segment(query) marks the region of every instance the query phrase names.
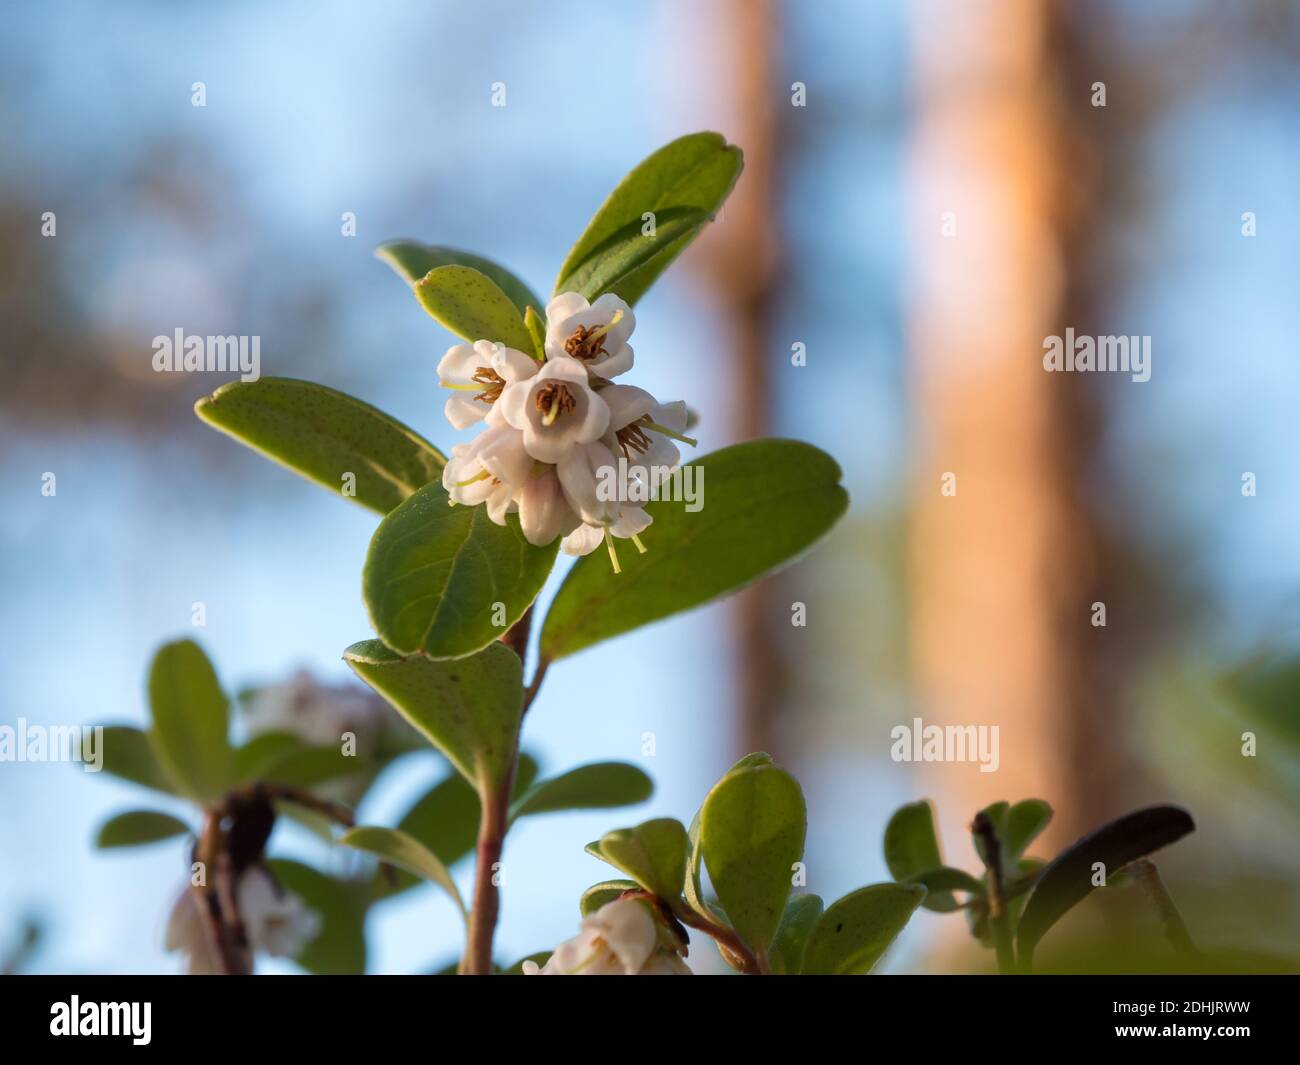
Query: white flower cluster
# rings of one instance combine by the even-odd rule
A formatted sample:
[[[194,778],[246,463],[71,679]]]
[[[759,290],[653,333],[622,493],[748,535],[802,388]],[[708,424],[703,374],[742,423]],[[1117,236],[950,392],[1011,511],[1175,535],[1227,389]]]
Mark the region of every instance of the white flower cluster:
[[[523,964],[524,975],[693,975],[677,951],[665,945],[657,923],[644,903],[634,898],[621,898],[607,904],[583,920],[579,935],[559,945],[543,967],[527,959]]]
[[[457,430],[483,420],[485,428],[471,443],[454,446],[442,480],[453,504],[486,505],[490,520],[503,525],[509,513],[518,513],[521,529],[530,543],[545,546],[561,535],[564,552],[583,556],[605,542],[616,572],[619,567],[612,537],[631,539],[640,552],[646,550],[637,536],[652,522],[642,507],[626,501],[647,498],[652,485],[640,483],[647,473],[657,483],[680,464],[674,440],[695,443],[684,435],[688,413],[684,402],[661,404],[645,390],[611,382],[633,366],[633,351],[628,341],[636,325],[632,310],[621,298],[607,292],[592,303],[576,292],[557,295],[548,305],[544,363],[510,347],[484,340],[452,346],[438,364],[439,383],[456,393],[446,403],[445,415]],[[616,480],[620,477],[639,482],[634,490]],[[629,461],[619,467],[619,454]]]
[[[240,875],[236,889],[236,903],[250,948],[272,956],[293,957],[320,932],[320,915],[306,908],[299,897],[284,890],[263,867],[252,865]],[[165,949],[182,951],[186,973],[194,975],[213,975],[222,972],[220,960],[199,908],[203,904],[198,895],[187,887],[177,900],[170,914],[165,935]]]
[[[391,723],[393,716],[383,700],[364,689],[352,686],[322,684],[307,670],[298,670],[289,681],[260,688],[247,697],[244,714],[251,736],[280,731],[295,736],[311,747],[337,747],[346,733],[356,736],[361,753],[366,753],[379,742],[380,735]]]

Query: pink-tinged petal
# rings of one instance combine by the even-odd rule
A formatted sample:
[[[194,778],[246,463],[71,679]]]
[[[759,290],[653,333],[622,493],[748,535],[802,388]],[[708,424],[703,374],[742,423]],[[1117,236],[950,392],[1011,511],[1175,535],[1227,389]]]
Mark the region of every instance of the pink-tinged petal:
[[[575,314],[588,309],[589,305],[588,300],[580,293],[571,291],[559,294],[552,299],[547,305],[545,314],[548,322],[558,326],[563,324],[565,320]]]
[[[563,494],[558,479],[552,470],[530,478],[519,491],[517,498],[521,529],[529,542],[536,546],[544,546],[554,541],[557,537],[569,533],[578,523],[578,519],[569,506]]]
[[[650,393],[638,387],[625,385],[612,385],[601,390],[598,394],[608,407],[610,415],[609,428],[613,430],[621,429],[649,413],[659,405]]]
[[[573,448],[557,465],[557,474],[569,504],[586,523],[604,526],[618,519],[620,503],[617,498],[609,499],[600,496],[612,494],[617,496],[616,477],[611,477],[608,472],[598,477],[599,471],[618,470],[613,457],[607,448],[598,442]],[[611,493],[607,491],[612,485],[615,490]]]
[[[473,376],[479,366],[483,365],[483,361],[472,346],[464,344],[458,344],[449,348],[438,364],[437,371],[440,382],[455,384],[471,384]]]
[[[679,450],[669,439],[651,432],[650,436],[651,442],[646,451],[634,457],[632,461],[645,467],[650,473],[652,482],[661,481],[680,465],[681,458]]]
[[[597,440],[605,434],[610,424],[610,415],[609,408],[601,397],[593,391],[586,389],[585,405],[579,402],[581,418],[570,430],[574,437],[579,443],[586,444]]]
[[[444,407],[445,416],[454,429],[461,430],[483,419],[490,410],[490,406],[480,402],[465,394],[455,394],[448,399]]]
[[[588,555],[602,544],[604,537],[603,529],[591,525],[583,524],[563,539],[561,543],[561,550],[567,555],[575,557]]]
[[[622,538],[629,538],[642,532],[651,524],[653,519],[640,506],[625,506],[621,509],[619,519],[610,526],[610,531],[614,536]]]
[[[678,433],[685,433],[689,420],[689,409],[684,401],[679,400],[658,405],[657,409],[652,412],[652,420],[664,427]]]
[[[518,509],[514,499],[512,490],[509,485],[503,484],[494,487],[486,499],[486,511],[491,521],[500,526],[504,526],[506,522],[506,516]]]
[[[596,360],[589,364],[591,371],[595,374],[608,380],[627,372],[632,368],[634,360],[632,347],[625,344],[616,349],[608,348],[609,354]]]
[[[583,388],[588,388],[588,376],[586,368],[581,361],[567,356],[551,360],[539,370],[535,380],[558,380],[580,384]]]
[[[612,293],[604,293],[592,305],[593,309],[598,309],[601,313],[600,324],[610,323],[620,310],[622,315],[617,322],[613,324],[606,335],[606,347],[611,353],[627,343],[635,328],[635,317],[630,307],[623,299]]]
[[[539,364],[535,359],[515,349],[502,346],[494,356],[491,366],[508,384],[528,379],[538,372]]]
[[[621,964],[624,975],[636,975],[651,957],[657,945],[657,933],[654,919],[645,905],[636,899],[620,899],[605,905],[584,920],[582,926],[584,930],[595,930]]]
[[[492,407],[492,417],[517,429],[525,429],[529,424],[527,411],[531,398],[531,392],[536,378],[509,385],[504,389]]]
[[[532,472],[534,460],[525,447],[523,433],[510,427],[505,426],[484,431],[483,443],[478,452],[478,459],[484,469],[488,470],[497,480],[512,486],[522,485]]]

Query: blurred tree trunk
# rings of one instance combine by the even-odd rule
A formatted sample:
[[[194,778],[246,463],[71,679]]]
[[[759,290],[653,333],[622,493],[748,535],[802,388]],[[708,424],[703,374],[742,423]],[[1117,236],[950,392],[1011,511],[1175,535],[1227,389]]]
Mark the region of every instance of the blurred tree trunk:
[[[743,441],[771,434],[770,363],[780,224],[777,181],[780,102],[786,102],[779,79],[776,39],[780,29],[780,8],[770,0],[731,0],[718,15],[727,51],[720,64],[727,74],[720,84],[732,97],[726,102],[734,118],[727,137],[744,148],[744,173],[724,208],[725,224],[713,227],[702,257],[722,309],[733,366],[733,437]],[[780,610],[777,582],[768,579],[744,591],[731,600],[737,707],[737,742],[740,752],[773,749],[774,722],[781,699],[781,658],[773,627]]]
[[[1117,795],[1116,691],[1107,666],[1109,630],[1092,625],[1092,603],[1106,602],[1104,547],[1083,488],[1098,436],[1086,376],[1047,373],[1042,366],[1043,339],[1073,325],[1080,334],[1092,332],[1086,269],[1095,216],[1091,185],[1096,146],[1085,133],[1093,78],[1080,60],[1083,42],[1050,0],[981,4],[935,0],[917,8],[913,36],[916,117],[905,182],[915,208],[908,331],[918,449],[911,546],[912,636],[918,712],[926,724],[1000,725],[1000,769],[985,775],[974,765],[926,765],[950,829],[990,801],[1041,796],[1057,808],[1052,840],[1066,842],[1112,811]],[[954,477],[955,495],[942,492],[947,474]]]

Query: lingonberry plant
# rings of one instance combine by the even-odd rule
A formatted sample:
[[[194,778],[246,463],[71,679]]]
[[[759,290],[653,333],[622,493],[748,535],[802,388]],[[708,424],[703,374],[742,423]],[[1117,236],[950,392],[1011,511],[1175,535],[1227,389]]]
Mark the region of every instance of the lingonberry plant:
[[[719,210],[741,172],[741,152],[711,132],[674,140],[635,168],[608,197],[562,263],[551,299],[544,302],[510,271],[476,254],[403,240],[378,249],[431,316],[459,338],[436,365],[450,431],[477,430],[445,454],[413,430],[357,399],[312,382],[274,378],[227,384],[195,406],[204,422],[381,516],[365,562],[361,589],[376,634],[345,649],[344,660],[371,691],[323,687],[307,676],[244,695],[233,743],[230,704],[206,655],[191,640],[164,645],[149,668],[150,729],[107,728],[104,765],[113,774],[196,805],[191,821],[147,809],[117,815],[101,828],[100,846],[126,846],[191,835],[189,878],[168,922],[168,945],[184,952],[190,972],[251,973],[256,952],[289,956],[316,973],[364,970],[366,913],[422,880],[446,890],[465,922],[460,974],[497,973],[493,943],[499,908],[499,865],[509,829],[521,818],[570,809],[626,806],[646,800],[654,785],[638,767],[614,761],[581,766],[544,779],[519,742],[551,666],[603,641],[726,595],[784,566],[822,539],[848,507],[836,462],[813,446],[790,440],[749,441],[682,463],[695,417],[684,399],[663,402],[634,384],[635,302]],[[804,890],[805,801],[798,782],[763,753],[741,759],[711,789],[689,826],[668,817],[609,832],[586,849],[626,876],[593,885],[582,897],[579,935],[506,971],[534,974],[687,974],[688,928],[713,939],[727,964],[747,975],[868,973],[918,908],[965,913],[977,938],[995,947],[1001,970],[1029,969],[1037,941],[1062,913],[1121,868],[1147,884],[1177,945],[1192,948],[1146,855],[1192,830],[1190,817],[1173,807],[1150,808],[1108,825],[1045,865],[1023,855],[1052,814],[1041,800],[991,806],[976,816],[973,830],[982,876],[943,865],[928,803],[902,807],[886,828],[885,855],[895,882],[864,886],[829,905]],[[388,761],[425,740],[444,755],[449,772],[393,825],[354,825],[352,809]],[[370,858],[342,877],[265,853],[277,818],[285,815]],[[561,552],[576,558],[540,625],[528,680],[534,602]],[[474,855],[473,895],[464,900],[448,867]]]

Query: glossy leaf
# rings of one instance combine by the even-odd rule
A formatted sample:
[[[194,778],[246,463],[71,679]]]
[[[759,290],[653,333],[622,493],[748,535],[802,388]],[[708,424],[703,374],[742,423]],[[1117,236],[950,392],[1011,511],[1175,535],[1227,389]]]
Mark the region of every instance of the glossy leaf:
[[[153,811],[140,810],[121,813],[112,817],[100,827],[96,840],[96,846],[102,849],[144,845],[173,838],[191,832],[190,828],[185,822],[165,813]]]
[[[683,136],[653,153],[625,176],[599,209],[564,260],[555,287],[555,293],[573,290],[570,278],[588,258],[619,233],[643,224],[644,212],[654,212],[656,217],[672,209],[697,210],[710,217],[716,214],[733,187],[742,167],[741,151],[716,133],[704,132]],[[661,250],[651,259],[620,279],[612,290],[633,305],[700,230],[696,227]]]
[[[922,885],[928,890],[922,905],[927,909],[940,913],[954,912],[961,907],[952,892],[961,891],[970,895],[982,897],[986,890],[981,881],[965,871],[950,867],[941,866],[909,878],[905,882]]]
[[[604,292],[618,292],[621,282],[678,242],[692,238],[710,219],[704,211],[687,208],[669,208],[656,213],[655,224],[649,231],[640,218],[612,234],[573,270],[564,282],[564,291],[576,291],[593,301]]]
[[[611,879],[591,886],[584,891],[580,900],[580,913],[585,917],[618,898],[627,891],[638,889],[640,885],[636,881],[624,879]]]
[[[341,844],[369,853],[392,865],[440,886],[450,895],[463,917],[467,914],[465,905],[458,888],[449,871],[434,853],[413,837],[399,830],[376,826],[360,826],[345,833],[339,840]]]
[[[539,361],[545,361],[546,322],[540,313],[530,306],[525,313],[525,325],[533,341],[532,355]]]
[[[288,891],[299,896],[306,907],[318,915],[321,926],[316,936],[293,959],[310,972],[321,975],[353,975],[363,973],[366,965],[365,906],[356,886],[336,879],[300,862],[284,859],[270,859],[267,863],[278,882]]]
[[[678,898],[684,878],[689,844],[685,828],[675,819],[662,818],[647,821],[633,828],[612,831],[586,847],[588,852],[623,871],[648,890],[669,903]]]
[[[558,776],[537,782],[513,804],[510,819],[537,814],[567,810],[621,807],[642,802],[651,796],[654,786],[649,776],[636,766],[619,762],[603,762],[578,767]]]
[[[793,975],[801,972],[804,952],[812,932],[824,909],[823,899],[814,894],[805,894],[790,898],[788,902],[772,943],[769,959],[772,972],[778,975]]]
[[[923,886],[912,884],[878,884],[862,888],[842,898],[826,909],[813,928],[804,953],[803,973],[815,975],[866,975],[905,926],[926,893]]]
[[[1014,804],[1007,809],[1001,829],[1001,837],[1007,860],[1012,868],[1024,854],[1029,845],[1039,836],[1049,823],[1053,815],[1052,807],[1045,800],[1029,799]]]
[[[523,313],[491,278],[478,270],[466,266],[450,265],[433,269],[415,285],[415,293],[425,310],[451,332],[471,343],[481,340],[497,342],[525,353],[532,352],[532,338],[524,323]]]
[[[177,789],[158,760],[149,734],[133,726],[104,726],[101,745],[103,771],[120,778],[166,794],[177,794]]]
[[[700,848],[713,888],[734,929],[755,953],[765,953],[780,922],[791,890],[795,864],[802,858],[806,831],[806,810],[801,788],[790,774],[771,764],[730,771],[709,793],[700,811]]]
[[[410,240],[397,240],[380,245],[376,250],[376,257],[389,264],[400,277],[413,286],[420,281],[431,271],[442,266],[455,265],[472,268],[487,276],[503,291],[522,315],[530,305],[541,311],[546,305],[514,274],[502,266],[475,254],[444,246],[428,245]]]
[[[1109,875],[1194,831],[1195,825],[1188,811],[1172,806],[1156,806],[1139,810],[1114,820],[1070,846],[1043,869],[1026,903],[1019,922],[1017,944],[1020,964],[1027,969],[1032,963],[1033,954],[1043,935],[1067,912],[1093,890],[1093,866],[1099,862]]]
[[[300,475],[384,515],[426,484],[439,480],[446,458],[413,430],[375,408],[341,392],[306,381],[267,377],[251,382],[230,382],[195,404],[195,413],[205,422]]]
[[[197,644],[190,640],[182,640],[162,646],[153,659],[148,682],[149,698],[153,723],[152,738],[154,749],[167,774],[182,792],[201,802],[218,797],[233,781],[233,764],[228,739],[228,702],[209,660]]]
[[[932,807],[927,799],[900,807],[892,816],[886,827],[884,839],[885,859],[891,875],[899,882],[913,881],[943,865],[940,848],[934,824]],[[925,907],[936,912],[951,912],[957,908],[957,901],[949,891],[937,891],[927,895],[924,901]]]
[[[545,621],[541,639],[542,652],[550,660],[561,658],[604,640],[722,597],[794,561],[827,533],[845,511],[849,498],[838,482],[842,473],[832,458],[808,444],[770,438],[729,447],[699,459],[697,477],[703,477],[703,507],[691,514],[681,502],[660,501],[646,505],[654,523],[641,536],[647,553],[622,552],[622,574],[614,575],[604,551],[579,559],[558,592]]]
[[[547,547],[534,547],[522,536],[516,515],[508,517],[508,526],[497,526],[488,517],[485,506],[452,506],[440,482],[422,489],[382,520],[372,539],[363,574],[363,593],[372,622],[383,643],[405,655],[421,652],[436,660],[469,656],[493,643],[523,614],[539,592],[554,563],[559,541]]]

